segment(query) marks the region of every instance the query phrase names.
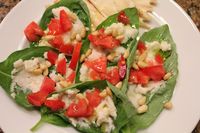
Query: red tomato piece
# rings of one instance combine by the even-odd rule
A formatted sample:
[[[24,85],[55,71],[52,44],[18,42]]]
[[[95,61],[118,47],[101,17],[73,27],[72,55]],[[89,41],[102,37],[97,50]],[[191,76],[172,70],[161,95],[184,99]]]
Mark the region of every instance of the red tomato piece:
[[[38,24],[33,21],[34,22],[32,22],[25,28],[24,33],[27,39],[31,42],[38,41],[39,37],[43,36],[44,35],[44,31],[40,28]]]
[[[44,91],[39,91],[35,93],[31,93],[27,95],[27,99],[29,103],[35,106],[40,107],[45,101],[48,95],[48,93]]]
[[[73,83],[76,75],[76,72],[74,70],[67,78],[67,82],[69,82]]]
[[[159,54],[158,53],[155,57],[156,62],[159,64],[163,64],[164,62],[163,57]]]
[[[100,76],[99,73],[93,70],[91,70],[89,74],[89,75],[92,79],[93,80],[100,80]]]
[[[47,92],[47,94],[49,94],[55,91],[55,84],[56,84],[51,78],[47,77],[46,76],[43,80],[43,82],[40,88],[41,91]]]
[[[107,72],[106,78],[111,84],[115,85],[120,81],[120,77],[118,68],[116,67],[114,67],[114,68]]]
[[[137,71],[132,69],[130,73],[129,80],[129,82],[131,82],[135,84],[139,84],[146,85],[149,81],[149,77],[144,73],[140,70]]]
[[[74,46],[70,44],[65,44],[61,46],[59,50],[61,53],[65,53],[66,55],[71,56],[73,52],[74,48]]]
[[[139,41],[137,47],[137,48],[141,54],[147,49],[145,45],[142,41]]]
[[[79,60],[80,53],[82,45],[83,44],[79,42],[79,43],[76,44],[74,48],[71,61],[69,65],[70,68],[74,70],[76,69],[77,64]]]
[[[53,111],[57,111],[64,108],[65,104],[63,101],[59,100],[46,100],[44,103],[44,105],[51,109]]]
[[[92,115],[93,114],[94,108],[90,106],[88,106],[86,116],[84,117],[88,117]]]
[[[131,23],[130,22],[130,21],[128,17],[124,11],[121,11],[118,16],[118,21],[126,25]]]
[[[153,80],[155,81],[159,81],[162,80],[166,73],[166,72],[163,65],[159,65],[155,66],[152,66],[143,68],[141,71],[147,75]]]
[[[64,75],[66,74],[66,59],[64,58],[60,60],[57,62],[57,64],[56,71],[61,74]]]
[[[61,10],[60,13],[60,23],[62,28],[64,32],[70,31],[72,27],[72,23],[68,16],[68,14],[63,10]]]
[[[96,46],[100,46],[107,49],[112,49],[119,45],[120,45],[120,41],[116,39],[111,35],[105,35],[103,32],[105,31],[102,29],[100,30],[99,31],[99,35],[94,35],[90,34],[88,37],[88,38],[93,45]]]
[[[102,98],[99,94],[100,94],[100,91],[97,89],[94,90],[90,92],[88,92],[90,91],[86,92],[86,98],[88,99],[89,105],[90,106],[94,108],[98,106],[101,102]]]
[[[58,19],[52,18],[54,19],[51,19],[50,23],[48,25],[49,32],[47,33],[50,35],[59,35],[63,33],[62,27],[60,23],[60,20]]]
[[[91,61],[85,61],[85,64],[90,68],[99,73],[106,73],[107,62],[107,58],[105,57],[99,57],[101,58]]]
[[[49,41],[49,42],[53,47],[58,49],[65,44],[64,43],[62,36],[54,36],[56,37]]]
[[[76,117],[74,118],[81,117],[86,117],[87,115],[88,108],[87,101],[84,99],[79,99],[77,103],[74,103],[74,102],[70,104],[65,114],[67,117]]]
[[[122,54],[118,63],[119,73],[120,78],[122,81],[125,77],[126,73],[126,62],[124,57],[123,56]]]
[[[50,50],[50,51],[47,52],[47,57],[49,62],[53,65],[55,64],[58,57],[58,54],[55,52]]]

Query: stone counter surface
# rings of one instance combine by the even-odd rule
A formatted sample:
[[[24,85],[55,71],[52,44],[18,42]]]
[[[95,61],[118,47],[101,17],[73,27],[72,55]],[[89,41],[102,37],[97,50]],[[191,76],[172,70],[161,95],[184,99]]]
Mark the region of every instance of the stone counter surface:
[[[175,0],[190,16],[191,17],[198,28],[200,31],[200,0]],[[6,15],[20,0],[0,0],[0,23]],[[192,133],[200,133],[200,122],[199,122],[196,127]],[[0,129],[0,133],[3,133],[2,128],[2,131],[0,127]]]

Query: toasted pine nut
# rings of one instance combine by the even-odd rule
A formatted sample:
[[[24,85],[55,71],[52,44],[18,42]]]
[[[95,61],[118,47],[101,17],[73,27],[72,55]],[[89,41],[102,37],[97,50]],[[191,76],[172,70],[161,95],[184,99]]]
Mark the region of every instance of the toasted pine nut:
[[[112,33],[112,30],[109,28],[108,28],[103,32],[107,35],[108,35]]]
[[[77,19],[77,17],[75,13],[69,13],[69,16],[74,23]]]
[[[45,61],[45,65],[46,64],[48,68],[49,66],[50,68],[51,64],[49,61]]]
[[[132,66],[135,70],[139,70],[139,69],[138,65],[134,62],[132,65]]]
[[[92,35],[96,36],[100,34],[99,33],[98,31],[94,31],[93,33],[92,31]]]
[[[137,108],[137,112],[140,114],[147,112],[148,108],[149,107],[145,104]]]
[[[125,59],[127,59],[129,55],[129,50],[127,49],[124,54],[125,55],[123,55]]]
[[[42,69],[39,68],[32,71],[32,73],[36,75],[40,75],[42,73]]]
[[[113,29],[112,32],[112,36],[116,37],[117,35],[118,37],[118,30],[117,29]]]
[[[163,78],[164,80],[168,80],[172,75],[172,74],[173,73],[169,72],[166,74],[165,75]]]
[[[43,73],[44,76],[47,76],[49,72],[48,69],[45,69]]]
[[[124,39],[124,35],[120,35],[116,37],[116,39],[122,41]]]
[[[85,55],[87,58],[90,54],[91,56],[92,50],[93,49],[88,49],[86,53],[85,54]]]
[[[76,97],[80,99],[84,99],[85,97],[83,94],[79,93],[75,95],[77,96]]]
[[[138,103],[140,106],[145,104],[146,102],[146,98],[147,100],[146,96],[142,96],[138,101]]]
[[[86,30],[85,27],[83,27],[80,34],[81,38],[84,38],[86,34]]]
[[[104,98],[108,95],[106,90],[104,89],[99,95]]]
[[[143,68],[147,66],[147,64],[146,63],[142,61],[138,61],[138,66],[141,68]]]
[[[146,59],[147,55],[147,51],[144,52],[140,55],[138,60],[140,61],[144,61]]]
[[[78,42],[81,41],[82,38],[81,38],[80,34],[77,34],[76,37],[76,39]]]
[[[44,70],[48,68],[46,64],[40,64],[40,69]]]
[[[170,110],[172,109],[173,105],[171,101],[169,101],[165,103],[164,106],[165,109]]]
[[[58,74],[57,77],[59,81],[64,81],[65,80],[62,75]]]
[[[116,57],[112,55],[114,54],[109,54],[107,57],[107,59],[110,61],[114,61],[112,60]]]
[[[106,87],[106,91],[109,96],[112,96],[112,93],[109,87]]]
[[[63,80],[64,81],[60,81],[59,84],[63,87],[65,88],[69,86],[69,83],[68,82]]]
[[[70,39],[73,40],[76,38],[76,34],[78,33],[72,32]]]
[[[120,82],[118,82],[115,86],[119,89],[121,89],[122,85],[122,84],[121,80]]]
[[[82,54],[80,58],[80,62],[83,62],[85,60],[86,56],[85,54]]]

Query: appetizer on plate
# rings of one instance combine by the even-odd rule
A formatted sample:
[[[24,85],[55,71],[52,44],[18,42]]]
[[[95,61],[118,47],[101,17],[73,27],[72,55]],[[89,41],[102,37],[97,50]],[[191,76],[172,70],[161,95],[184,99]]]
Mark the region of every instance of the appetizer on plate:
[[[176,46],[170,34],[169,26],[165,25],[146,31],[141,37],[138,33],[140,32],[141,18],[148,20],[148,16],[145,16],[146,12],[151,11],[150,3],[155,3],[155,1],[148,1],[128,0],[118,2],[111,0],[103,2],[96,0],[91,1],[85,0],[60,0],[47,8],[38,24],[33,21],[25,27],[24,33],[29,43],[29,47],[12,53],[6,60],[0,63],[0,86],[13,98],[16,103],[29,110],[37,110],[41,113],[41,118],[37,124],[31,128],[31,131],[36,131],[42,123],[48,123],[64,127],[73,127],[80,132],[91,133],[133,133],[148,127],[153,123],[164,108],[170,109],[171,105],[170,100],[172,96],[178,74]],[[110,7],[111,3],[114,6]]]

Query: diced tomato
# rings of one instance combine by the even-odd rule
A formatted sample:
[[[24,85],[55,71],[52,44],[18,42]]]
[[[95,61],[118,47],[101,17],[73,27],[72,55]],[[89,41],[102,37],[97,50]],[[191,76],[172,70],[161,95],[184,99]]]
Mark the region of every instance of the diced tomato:
[[[130,22],[130,21],[128,17],[124,11],[121,11],[118,16],[118,21],[126,25],[131,23]]]
[[[126,62],[124,57],[123,56],[122,54],[118,63],[119,73],[120,78],[122,81],[125,77],[126,73]]]
[[[137,71],[132,69],[130,73],[129,80],[129,82],[131,82],[135,84],[139,84],[146,85],[149,81],[149,77],[144,73],[140,70]]]
[[[65,53],[66,55],[71,56],[73,52],[74,48],[74,46],[70,44],[65,44],[61,46],[59,50],[61,53]]]
[[[39,107],[44,103],[46,98],[47,98],[48,94],[47,92],[43,91],[39,91],[35,93],[31,93],[27,95],[27,99],[29,103],[35,106]]]
[[[88,117],[92,115],[94,110],[95,109],[91,106],[88,106],[86,116],[84,117]]]
[[[58,54],[55,52],[50,50],[50,51],[47,52],[47,57],[49,62],[53,65],[55,64],[58,57]]]
[[[114,67],[114,68],[107,72],[106,79],[111,83],[114,85],[116,85],[120,80],[119,71],[117,67]]]
[[[61,74],[64,75],[66,74],[66,59],[64,58],[60,60],[57,62],[57,64],[56,71]]]
[[[57,111],[64,108],[65,104],[63,101],[59,100],[46,100],[44,103],[44,105],[48,107],[53,111]]]
[[[76,44],[74,48],[71,61],[69,65],[70,68],[74,70],[75,70],[79,59],[81,49],[82,45],[82,42],[81,44],[80,42]]]
[[[40,88],[41,91],[47,92],[47,94],[49,94],[55,91],[55,84],[56,84],[53,80],[48,77],[45,77],[43,80],[42,84]]]
[[[163,58],[160,54],[156,54],[155,59],[158,64],[163,64],[164,62]]]
[[[99,73],[106,73],[107,62],[107,58],[105,57],[99,57],[101,58],[91,61],[85,61],[85,63],[88,67],[93,69],[94,70]]]
[[[93,70],[91,70],[89,74],[91,76],[89,77],[93,79],[91,80],[100,80],[100,76],[99,73]]]
[[[137,48],[141,54],[147,49],[145,45],[142,41],[139,41],[138,44]]]
[[[87,115],[88,108],[87,101],[84,99],[79,99],[77,103],[74,102],[70,104],[65,114],[67,117],[76,117],[74,118],[81,117],[86,117]]]
[[[50,35],[59,35],[63,33],[62,27],[60,23],[60,20],[58,19],[52,18],[54,19],[51,19],[50,23],[48,25],[49,32],[47,33]]]
[[[102,34],[103,30],[100,30],[99,33],[99,35],[91,35],[93,34],[88,35],[88,38],[92,44],[96,46],[100,46],[107,49],[112,49],[119,45],[120,45],[120,41],[116,39],[111,35],[105,35],[103,32]]]
[[[161,79],[165,76],[166,72],[163,65],[158,65],[156,66],[152,66],[143,68],[141,71],[147,75],[148,75],[152,80],[157,81],[163,80]]]
[[[76,75],[76,72],[74,70],[67,78],[67,82],[69,82],[73,83]]]
[[[90,106],[95,108],[96,107],[101,103],[102,97],[98,94],[100,94],[100,91],[97,89],[94,90],[90,92],[88,92],[90,91],[86,92],[86,98],[88,99],[89,105]]]
[[[60,13],[60,23],[62,28],[64,32],[70,31],[72,27],[72,23],[68,16],[68,14],[63,10],[61,10]]]
[[[38,41],[39,37],[43,36],[44,35],[44,31],[40,28],[38,24],[34,22],[32,22],[25,28],[24,33],[27,39],[32,42],[37,41]]]
[[[54,36],[56,37],[49,41],[49,42],[53,47],[58,49],[65,44],[64,43],[62,36]]]

